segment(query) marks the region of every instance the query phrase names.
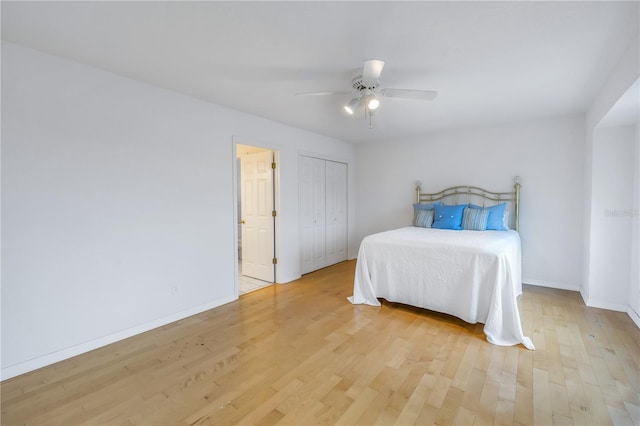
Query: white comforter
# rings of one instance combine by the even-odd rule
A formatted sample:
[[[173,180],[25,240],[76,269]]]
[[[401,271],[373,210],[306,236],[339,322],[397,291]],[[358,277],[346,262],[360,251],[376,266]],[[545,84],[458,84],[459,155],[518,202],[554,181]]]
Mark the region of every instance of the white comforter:
[[[522,343],[526,348],[534,350],[532,340],[523,334],[517,301],[517,297],[522,293],[520,239],[517,231],[457,231],[411,227],[407,227],[368,236],[362,241],[358,255],[354,285],[354,295],[348,298],[351,303],[380,306],[379,298],[445,313],[458,317],[469,323],[485,323],[484,332],[490,343],[506,346]]]

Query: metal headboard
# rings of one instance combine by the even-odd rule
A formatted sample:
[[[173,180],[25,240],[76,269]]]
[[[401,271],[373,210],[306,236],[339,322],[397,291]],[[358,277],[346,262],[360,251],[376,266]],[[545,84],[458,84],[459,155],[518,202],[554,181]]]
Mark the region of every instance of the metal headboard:
[[[483,207],[485,201],[488,200],[496,203],[509,202],[513,202],[514,227],[516,231],[519,231],[520,193],[521,186],[520,179],[517,175],[515,178],[514,191],[510,192],[498,192],[490,191],[474,186],[454,186],[435,193],[421,193],[421,181],[416,181],[416,203],[427,202],[432,202],[452,198],[455,204],[462,202],[461,198],[466,197],[465,203],[469,203],[471,197],[476,197],[483,200]]]

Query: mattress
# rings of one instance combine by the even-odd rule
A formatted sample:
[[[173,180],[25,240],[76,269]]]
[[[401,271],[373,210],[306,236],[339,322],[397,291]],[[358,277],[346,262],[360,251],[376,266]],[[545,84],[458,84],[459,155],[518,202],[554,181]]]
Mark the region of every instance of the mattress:
[[[459,231],[413,227],[408,227],[366,236],[360,245],[355,274],[353,296],[349,297],[350,303],[380,306],[379,298],[453,315],[469,323],[483,323],[485,336],[490,343],[506,346],[522,344],[529,349],[535,349],[532,340],[523,334],[517,298],[522,293],[520,237],[516,231]]]

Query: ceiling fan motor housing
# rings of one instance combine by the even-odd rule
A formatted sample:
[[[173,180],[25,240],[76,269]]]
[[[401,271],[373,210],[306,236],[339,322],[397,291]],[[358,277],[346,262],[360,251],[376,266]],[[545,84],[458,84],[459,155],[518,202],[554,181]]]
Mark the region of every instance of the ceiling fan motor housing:
[[[358,75],[352,79],[352,86],[354,90],[360,91],[367,90],[367,89],[372,91],[379,86],[380,83],[377,79],[374,83],[369,82],[365,83],[363,80],[362,75]]]

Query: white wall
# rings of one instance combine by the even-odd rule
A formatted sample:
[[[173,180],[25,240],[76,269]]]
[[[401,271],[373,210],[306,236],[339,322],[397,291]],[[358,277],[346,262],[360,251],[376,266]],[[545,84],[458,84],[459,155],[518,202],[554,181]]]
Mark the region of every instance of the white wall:
[[[235,248],[234,137],[280,152],[279,282],[285,282],[299,277],[297,183],[298,152],[303,150],[353,163],[354,151],[350,144],[305,132],[15,45],[2,42],[2,379],[7,378],[236,299],[237,295],[235,280],[236,257]]]
[[[599,307],[625,311],[628,304],[631,264],[633,189],[635,142],[636,131],[635,126],[616,126],[596,129],[593,151],[592,177],[591,236],[590,287],[589,298],[592,304],[596,301]]]
[[[503,191],[513,191],[514,176],[522,176],[521,218],[520,222],[523,251],[523,280],[528,283],[578,290],[582,281],[582,220],[583,192],[584,122],[582,114],[506,125],[457,130],[425,136],[415,141],[387,141],[383,143],[358,145],[356,149],[358,166],[357,179],[358,231],[356,240],[360,241],[367,234],[410,224],[415,193],[414,182],[421,179],[423,192],[434,192],[449,186],[471,184],[485,188]]]
[[[586,304],[592,306],[615,308],[627,311],[640,328],[640,318],[634,313],[632,308],[633,302],[628,302],[624,308],[619,306],[611,306],[608,301],[598,298],[607,291],[602,282],[592,275],[593,270],[592,266],[598,264],[599,251],[597,237],[602,231],[599,227],[597,218],[593,216],[597,209],[593,208],[595,195],[594,186],[599,172],[596,170],[598,150],[597,144],[598,136],[597,128],[601,121],[640,76],[640,36],[636,35],[630,42],[624,55],[617,64],[612,64],[612,70],[610,76],[595,97],[586,115],[585,132],[585,210],[584,234],[585,239],[583,269],[584,285],[581,292]],[[636,274],[631,273],[629,280],[629,294],[640,294],[640,283]],[[631,246],[619,249],[638,252],[637,232],[632,239]],[[638,173],[636,164],[634,173],[635,179],[634,188],[638,188]],[[631,220],[637,223],[630,228],[637,229],[638,216],[633,216]],[[637,260],[632,258],[631,267],[637,264]],[[637,149],[638,141],[636,136],[635,144]]]
[[[640,328],[640,123],[635,126],[635,144],[634,161],[633,198],[631,222],[631,249],[630,276],[629,291],[630,309],[629,314]]]

